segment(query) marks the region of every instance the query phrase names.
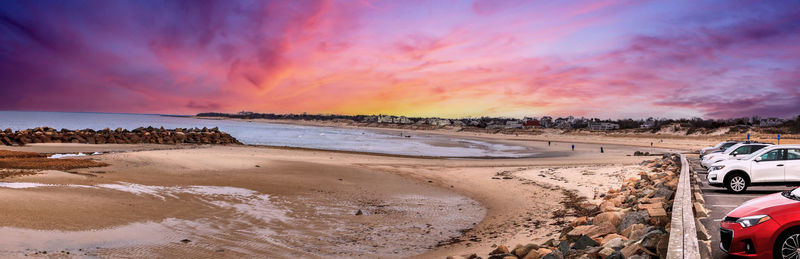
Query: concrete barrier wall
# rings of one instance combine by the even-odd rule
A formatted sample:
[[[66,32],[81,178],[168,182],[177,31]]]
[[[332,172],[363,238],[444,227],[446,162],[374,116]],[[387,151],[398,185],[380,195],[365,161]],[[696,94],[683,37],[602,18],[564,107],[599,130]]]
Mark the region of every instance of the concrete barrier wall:
[[[672,209],[672,217],[671,221],[669,243],[667,257],[668,259],[691,258],[700,258],[697,235],[696,222],[693,209],[690,168],[687,158],[682,154],[680,154],[681,160],[681,168],[678,187],[676,191]]]

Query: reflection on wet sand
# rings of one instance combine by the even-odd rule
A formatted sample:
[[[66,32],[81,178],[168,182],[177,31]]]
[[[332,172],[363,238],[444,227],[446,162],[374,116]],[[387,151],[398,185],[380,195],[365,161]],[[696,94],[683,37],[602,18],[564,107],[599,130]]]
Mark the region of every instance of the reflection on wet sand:
[[[96,256],[110,255],[121,256],[151,256],[178,253],[201,255],[224,253],[243,256],[257,254],[320,256],[351,256],[367,251],[380,256],[395,255],[399,256],[422,252],[426,245],[443,238],[458,235],[458,229],[468,227],[482,217],[482,208],[472,200],[457,196],[430,197],[411,194],[397,195],[393,199],[359,203],[344,202],[335,199],[301,198],[302,206],[292,206],[289,200],[272,201],[277,198],[250,189],[222,186],[164,186],[146,185],[123,182],[91,185],[75,184],[48,184],[32,182],[0,182],[0,189],[20,190],[55,189],[77,192],[83,190],[124,192],[140,198],[156,198],[162,200],[165,207],[175,200],[191,200],[217,211],[212,215],[192,220],[169,218],[158,221],[136,222],[108,228],[75,231],[43,230],[9,227],[0,227],[0,256],[29,255],[46,251],[73,255]],[[353,218],[352,210],[363,208],[366,216],[395,214],[406,217],[428,219],[430,223],[424,224],[407,220],[399,220],[390,225],[375,224],[368,222],[349,222],[341,217]],[[380,242],[402,242],[410,247],[365,247],[375,243],[362,239],[370,238]],[[433,230],[441,232],[428,238],[419,238]],[[436,224],[438,228],[433,228],[431,223]]]

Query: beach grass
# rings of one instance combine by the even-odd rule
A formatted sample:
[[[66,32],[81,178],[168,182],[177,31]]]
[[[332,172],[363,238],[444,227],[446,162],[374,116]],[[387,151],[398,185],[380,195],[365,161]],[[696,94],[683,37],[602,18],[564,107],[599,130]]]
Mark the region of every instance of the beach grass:
[[[87,159],[51,159],[41,153],[0,150],[0,169],[20,169],[43,170],[68,170],[80,168],[99,167],[107,166],[108,164]]]

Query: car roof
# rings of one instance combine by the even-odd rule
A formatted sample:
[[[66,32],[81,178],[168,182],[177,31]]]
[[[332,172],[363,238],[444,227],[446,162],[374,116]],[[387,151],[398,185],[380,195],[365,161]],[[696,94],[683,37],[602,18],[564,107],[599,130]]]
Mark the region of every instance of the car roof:
[[[781,145],[773,145],[767,148],[773,149],[780,148],[800,148],[800,145],[796,144],[783,144]]]

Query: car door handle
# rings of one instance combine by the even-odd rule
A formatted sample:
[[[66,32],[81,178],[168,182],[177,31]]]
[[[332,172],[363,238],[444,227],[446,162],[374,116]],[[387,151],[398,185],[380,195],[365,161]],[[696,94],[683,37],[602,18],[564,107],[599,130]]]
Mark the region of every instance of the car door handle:
[[[777,167],[781,167],[785,165],[784,164],[778,164]]]

